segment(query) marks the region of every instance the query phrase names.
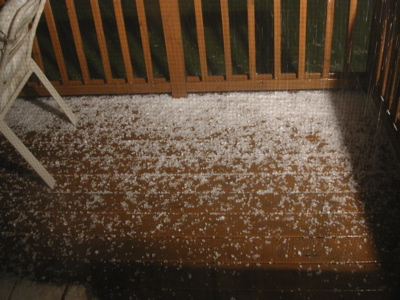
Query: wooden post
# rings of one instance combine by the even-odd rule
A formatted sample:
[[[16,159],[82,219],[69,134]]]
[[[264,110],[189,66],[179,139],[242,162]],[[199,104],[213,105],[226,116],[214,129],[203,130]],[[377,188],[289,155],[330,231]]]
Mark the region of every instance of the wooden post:
[[[281,75],[281,63],[282,65],[281,56],[281,4],[281,0],[274,0],[274,79],[278,79]]]
[[[230,38],[229,16],[229,13],[228,0],[220,0],[221,14],[222,25],[223,37],[224,51],[225,65],[226,79],[228,80],[232,80],[233,71],[232,68],[232,56]]]
[[[149,39],[148,27],[147,23],[145,7],[143,0],[136,0],[136,4],[139,23],[140,27],[142,46],[146,70],[147,82],[151,84],[154,84],[154,75],[152,61],[150,44]]]
[[[129,49],[129,47],[124,19],[123,10],[121,0],[114,0],[113,5],[114,3],[114,10],[117,26],[121,49],[126,74],[128,83],[133,83],[134,79],[134,75],[132,65]]]
[[[101,57],[102,61],[105,78],[107,83],[113,83],[113,78],[109,55],[105,35],[102,20],[99,4],[99,0],[90,0],[95,28]]]
[[[61,80],[63,84],[69,84],[69,78],[62,49],[60,42],[58,33],[50,1],[47,1],[44,7],[44,14],[47,24],[56,60],[60,74]]]
[[[248,31],[249,63],[249,75],[250,79],[254,79],[256,76],[257,71],[256,68],[256,32],[255,11],[255,5],[254,0],[247,0],[247,5],[248,27]]]
[[[82,38],[76,11],[75,5],[73,0],[66,0],[66,6],[68,15],[71,27],[72,34],[81,70],[84,84],[90,84],[91,78],[90,80],[90,75],[86,55],[84,49]]]
[[[299,27],[299,39],[298,60],[298,78],[303,79],[304,79],[305,74],[306,58],[306,42],[307,20],[307,0],[302,0],[304,1],[300,1]]]
[[[160,0],[160,6],[163,26],[166,48],[169,69],[172,94],[173,98],[187,97],[186,82],[186,76],[184,56],[180,18],[178,0]]]
[[[325,39],[324,52],[323,67],[322,74],[322,78],[328,78],[330,71],[330,66],[332,47],[333,28],[334,20],[334,10],[335,0],[328,0],[327,7],[326,18]]]
[[[357,6],[358,0],[350,0],[349,9],[349,14],[348,29],[346,43],[346,48],[344,66],[344,74],[348,75],[350,71],[351,58],[352,54],[353,39],[355,24],[357,12]]]
[[[197,37],[199,52],[200,66],[201,74],[201,78],[204,82],[205,81],[209,80],[208,71],[207,59],[205,38],[204,25],[203,17],[202,4],[201,0],[194,0],[194,4],[196,24]]]

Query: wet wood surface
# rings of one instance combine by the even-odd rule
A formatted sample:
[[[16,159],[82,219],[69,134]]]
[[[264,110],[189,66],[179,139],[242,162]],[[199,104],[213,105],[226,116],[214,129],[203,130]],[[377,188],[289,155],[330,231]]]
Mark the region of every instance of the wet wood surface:
[[[284,118],[276,121],[281,127],[261,122],[262,117],[252,124],[242,122],[263,109],[256,97],[254,107],[246,103],[246,109],[234,110],[243,114],[245,119],[216,124],[219,117],[225,120],[232,111],[223,109],[231,100],[227,96],[215,94],[208,102],[200,99],[202,106],[215,109],[208,120],[200,106],[190,106],[183,117],[176,109],[179,105],[152,99],[131,103],[119,99],[107,103],[107,111],[89,108],[96,102],[69,102],[80,117],[80,124],[75,129],[57,115],[52,117],[50,130],[22,129],[24,142],[57,180],[57,189],[49,190],[26,165],[4,138],[0,136],[0,228],[2,272],[11,272],[15,267],[28,276],[43,276],[49,280],[78,280],[88,283],[96,293],[112,297],[128,295],[184,297],[190,294],[193,298],[213,297],[222,299],[228,296],[248,299],[274,296],[286,299],[316,297],[334,299],[339,295],[349,299],[360,294],[364,299],[389,298],[394,294],[398,262],[394,237],[400,236],[396,221],[391,218],[399,209],[394,204],[399,194],[397,181],[377,149],[385,149],[371,143],[377,133],[354,114],[347,111],[338,117],[342,122],[342,136],[349,148],[334,148],[340,139],[331,129],[315,128],[305,121],[295,124]],[[310,114],[316,125],[330,124],[329,117],[316,114]],[[193,118],[188,128],[181,127],[180,118]],[[272,133],[278,129],[290,142]],[[216,122],[203,132],[204,122]],[[180,103],[183,109],[195,100]],[[356,99],[351,93],[345,99]]]

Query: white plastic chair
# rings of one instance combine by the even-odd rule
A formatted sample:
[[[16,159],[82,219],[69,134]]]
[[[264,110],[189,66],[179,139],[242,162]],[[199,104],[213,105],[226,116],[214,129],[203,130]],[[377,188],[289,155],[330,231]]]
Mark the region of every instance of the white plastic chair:
[[[33,72],[34,72],[60,106],[71,122],[76,125],[77,119],[38,66],[34,61],[31,56],[33,42],[39,20],[43,11],[46,0],[9,0],[3,7],[0,12],[0,120],[0,131],[46,183],[49,187],[54,188],[55,184],[55,180],[19,139],[7,125],[4,121],[5,116]]]

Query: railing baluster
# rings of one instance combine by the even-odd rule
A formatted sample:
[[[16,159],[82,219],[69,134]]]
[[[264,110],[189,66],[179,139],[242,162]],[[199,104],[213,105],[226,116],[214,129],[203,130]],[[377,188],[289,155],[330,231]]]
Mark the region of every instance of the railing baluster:
[[[396,3],[396,7],[395,16],[394,26],[396,27],[395,50],[396,53],[393,55],[397,55],[396,65],[396,69],[393,75],[394,81],[393,79],[392,93],[393,103],[393,107],[395,115],[394,121],[397,125],[400,120],[400,15],[399,17],[400,9],[400,3]]]
[[[391,28],[388,32],[389,37],[388,40],[388,44],[386,47],[385,63],[383,69],[382,91],[381,93],[383,96],[387,96],[387,92],[389,76],[389,72],[390,72],[393,66],[391,65],[392,57],[393,44],[394,34]]]
[[[69,80],[67,71],[63,54],[59,39],[57,30],[50,2],[48,1],[46,4],[44,8],[44,13],[49,32],[57,63],[61,78],[63,84],[68,84]]]
[[[74,0],[66,0],[66,4],[68,15],[71,26],[72,34],[74,41],[77,54],[82,74],[83,81],[85,84],[89,84],[91,80],[90,79],[90,75],[87,61],[85,52],[83,46],[82,38],[79,26]]]
[[[324,52],[323,67],[322,74],[322,78],[327,78],[329,77],[330,69],[331,53],[332,49],[332,44],[334,16],[334,10],[335,0],[328,0],[327,7],[326,18],[325,39]]]
[[[220,0],[221,14],[222,23],[223,37],[225,64],[226,79],[231,81],[232,77],[232,56],[231,51],[230,34],[229,13],[228,0]]]
[[[378,55],[376,57],[376,53],[374,56],[377,61],[377,64],[375,76],[375,86],[378,86],[380,81],[381,77],[382,70],[381,70],[383,62],[383,57],[385,46],[385,42],[387,31],[387,26],[389,14],[389,6],[387,1],[383,0],[382,3],[381,10],[380,19],[377,24],[379,24],[381,29],[380,34],[380,41],[378,45],[377,45],[379,49],[378,51]]]
[[[346,43],[345,61],[344,64],[344,73],[347,74],[350,72],[350,68],[352,52],[353,40],[353,35],[355,26],[355,22],[357,13],[357,6],[358,0],[350,0],[349,11],[348,29]]]
[[[299,26],[299,51],[298,55],[299,59],[298,66],[298,78],[303,79],[305,74],[306,52],[306,40],[307,18],[307,0],[299,0],[300,2]]]
[[[400,20],[399,16],[400,10],[400,5],[397,1],[394,8],[393,21],[393,47],[392,52],[393,60],[394,70],[391,75],[392,79],[391,88],[389,94],[389,109],[395,111],[395,122],[397,122],[399,113],[400,111],[395,109],[394,105],[400,96],[400,26],[399,24]]]
[[[250,79],[254,79],[256,76],[256,45],[255,24],[255,7],[254,0],[247,0],[247,7],[248,23],[248,27],[249,59],[249,75]]]
[[[278,80],[281,74],[281,63],[282,65],[281,56],[281,0],[274,0],[274,14],[273,12],[274,20],[274,78]]]
[[[134,75],[132,65],[127,37],[126,28],[124,20],[123,10],[122,9],[121,0],[114,0],[113,5],[114,3],[114,10],[117,26],[122,53],[127,80],[129,83],[133,83],[134,79]]]
[[[400,101],[398,101],[397,110],[396,118],[395,119],[395,123],[399,122],[400,120]]]
[[[392,56],[396,41],[396,34],[394,26],[395,26],[395,20],[397,16],[394,8],[390,6],[390,12],[387,18],[390,22],[390,26],[387,29],[386,36],[386,40],[384,49],[384,57],[385,61],[384,65],[382,69],[383,76],[382,81],[382,90],[381,95],[388,97],[388,81],[390,80],[389,76],[389,72],[393,70],[393,64],[392,66],[393,61]]]
[[[393,105],[395,100],[396,94],[399,87],[399,78],[400,72],[399,68],[400,62],[400,51],[399,49],[394,65],[395,65],[393,74],[392,75],[392,81],[391,88],[389,94],[389,110],[393,109]]]
[[[397,100],[397,107],[395,107],[395,115],[396,113],[395,121],[396,123],[400,121],[400,92],[399,88],[400,84],[400,48],[398,51],[397,70],[395,76],[396,76],[394,81],[393,88],[397,88],[397,92],[396,90],[393,90],[393,101],[396,102]]]
[[[151,50],[149,40],[148,28],[147,23],[145,8],[143,0],[136,0],[136,5],[138,16],[138,17],[140,28],[142,45],[146,69],[147,81],[152,84],[154,83],[154,75],[152,61]]]
[[[108,52],[102,21],[98,0],[90,0],[95,28],[97,36],[100,52],[101,57],[104,70],[104,73],[106,80],[107,83],[112,83],[113,81],[112,73],[111,68]]]
[[[200,0],[194,0],[194,5],[196,22],[197,38],[198,45],[199,51],[200,66],[201,72],[201,77],[203,81],[207,81],[209,79],[208,72],[208,68],[206,52],[205,36],[204,29],[203,13],[202,6],[202,1]]]
[[[38,42],[37,37],[35,37],[33,42],[33,46],[32,53],[33,58],[38,66],[39,66],[42,71],[44,71],[44,65],[42,55],[40,49],[39,43]]]

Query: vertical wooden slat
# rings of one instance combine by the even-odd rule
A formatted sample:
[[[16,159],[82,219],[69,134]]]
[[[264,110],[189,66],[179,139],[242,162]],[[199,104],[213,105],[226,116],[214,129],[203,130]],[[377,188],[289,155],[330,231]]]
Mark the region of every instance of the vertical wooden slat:
[[[352,52],[353,40],[353,35],[355,26],[355,22],[357,13],[357,6],[358,0],[350,0],[349,9],[348,32],[347,30],[346,48],[344,66],[344,73],[347,74],[350,72],[350,68]]]
[[[397,104],[395,108],[395,116],[396,114],[395,121],[396,123],[400,121],[400,78],[400,46],[398,49],[398,64],[398,68],[395,76],[396,76],[395,82],[396,82],[393,86],[398,91],[394,90],[393,92],[394,98],[393,97],[393,102],[396,103],[397,101]],[[400,35],[399,38],[400,40]]]
[[[232,77],[232,56],[231,51],[230,34],[229,13],[228,0],[220,0],[221,13],[222,23],[223,38],[224,50],[224,57],[225,65],[226,79],[231,81]]]
[[[369,74],[370,88],[372,88],[375,79],[374,75],[374,71],[377,65],[377,56],[380,43],[378,42],[381,38],[382,25],[380,16],[382,9],[383,1],[376,1],[372,9],[371,32],[370,40],[370,44],[368,49],[368,53],[367,68],[366,73]]]
[[[388,97],[389,81],[393,78],[389,78],[389,74],[393,71],[393,64],[396,57],[392,55],[395,53],[396,41],[396,32],[395,28],[397,24],[397,2],[395,3],[391,2],[395,6],[390,6],[389,13],[387,18],[389,25],[387,28],[387,33],[385,45],[384,58],[385,62],[382,68],[382,74],[383,72],[381,95],[384,95],[386,99]]]
[[[279,79],[281,72],[281,0],[274,0],[274,77],[275,79]]]
[[[303,79],[305,74],[306,54],[306,40],[307,18],[307,0],[300,0],[300,5],[299,26],[299,53],[298,74],[298,78]]]
[[[163,27],[166,46],[167,55],[171,86],[172,92],[172,96],[176,98],[181,97],[187,97],[186,84],[186,76],[184,56],[181,25],[178,0],[160,0],[160,5]]]
[[[395,119],[395,123],[396,123],[400,121],[400,101],[398,101],[397,110],[396,118]]]
[[[104,71],[105,78],[107,83],[112,83],[113,80],[110,62],[108,52],[102,21],[100,9],[99,5],[98,0],[90,0],[95,28],[97,36],[100,52],[101,57]]]
[[[393,54],[397,57],[396,62],[396,69],[393,76],[394,76],[393,84],[392,89],[392,94],[391,92],[394,109],[395,118],[394,122],[396,123],[400,121],[400,15],[399,17],[400,11],[400,3],[396,3],[396,10],[395,15],[396,19],[394,23],[396,35],[395,40],[396,38],[395,47],[395,54]]]
[[[327,5],[326,20],[325,37],[324,54],[323,63],[322,78],[326,78],[329,77],[330,67],[331,56],[332,46],[333,28],[334,18],[334,10],[335,0],[328,0]]]
[[[33,42],[32,55],[32,56],[36,63],[40,68],[44,73],[44,66],[43,59],[41,54],[40,47],[38,42],[37,37],[35,37]]]
[[[394,66],[394,71],[392,75],[393,76],[392,81],[391,88],[389,94],[389,109],[390,111],[393,107],[394,102],[397,95],[397,89],[399,89],[400,88],[398,84],[399,84],[399,80],[398,80],[400,76],[399,77],[400,69],[399,71],[400,57],[400,51],[398,51]]]
[[[256,45],[255,24],[255,7],[254,0],[247,0],[247,4],[248,26],[248,32],[249,54],[249,73],[250,79],[254,79],[256,76]]]
[[[394,52],[394,55],[396,58],[394,65],[395,65],[394,71],[392,75],[392,83],[390,92],[389,97],[389,110],[394,114],[393,121],[396,125],[400,120],[400,25],[398,22],[397,24],[399,28],[399,32],[397,32],[396,44]],[[399,22],[399,20],[396,21]]]
[[[74,41],[75,47],[77,54],[82,74],[83,81],[85,84],[89,84],[91,80],[90,79],[90,75],[87,61],[85,52],[83,46],[82,38],[81,33],[79,26],[74,0],[66,0],[66,5],[69,19],[71,27],[72,34]]]
[[[389,72],[391,71],[393,66],[391,65],[393,48],[394,39],[393,24],[391,24],[390,28],[388,31],[388,42],[385,46],[386,50],[386,55],[384,56],[385,64],[384,62],[383,73],[382,82],[381,95],[387,96],[387,89],[389,76]]]
[[[375,78],[375,87],[376,85],[377,87],[381,77],[381,70],[383,61],[383,57],[385,46],[385,41],[387,33],[387,26],[388,22],[389,10],[388,2],[383,1],[381,14],[380,15],[380,19],[378,23],[379,24],[381,25],[380,40],[380,42],[378,46],[379,50],[378,55],[374,55],[375,59],[376,61],[377,59],[377,64]]]
[[[390,63],[390,59],[392,51],[392,47],[393,43],[392,39],[393,33],[391,29],[392,28],[392,24],[387,24],[386,30],[386,34],[384,42],[384,49],[382,57],[382,62],[380,78],[381,88],[381,95],[385,97],[386,91],[386,84],[388,79],[389,71],[391,68]],[[386,23],[389,23],[389,19],[388,22]]]
[[[397,62],[396,69],[395,78],[393,86],[393,92],[392,90],[393,96],[393,105],[395,105],[394,110],[395,108],[395,123],[399,122],[400,120],[400,32],[397,34],[399,34],[397,38]]]
[[[60,74],[62,82],[65,84],[68,84],[69,80],[64,58],[55,22],[54,17],[51,6],[50,1],[47,1],[47,2],[44,8],[44,13],[49,32],[56,59]]]
[[[122,9],[121,0],[114,0],[114,9],[116,20],[118,31],[122,54],[126,73],[128,83],[132,83],[134,80],[134,76],[130,54],[125,25],[123,12]]]
[[[136,0],[136,6],[137,10],[140,29],[141,34],[141,38],[146,69],[147,81],[149,83],[153,84],[154,82],[154,76],[152,63],[151,50],[149,40],[148,28],[147,23],[145,8],[143,0]]]
[[[385,78],[384,83],[388,85],[386,95],[389,100],[389,110],[392,110],[394,101],[394,98],[396,93],[396,89],[400,87],[397,84],[397,77],[399,65],[399,59],[398,52],[400,40],[400,35],[399,37],[400,32],[397,32],[398,25],[398,16],[399,12],[398,11],[399,6],[397,2],[393,9],[393,13],[391,17],[391,28],[390,45],[387,57],[387,61],[389,66],[385,73]],[[388,77],[390,77],[388,81]]]
[[[208,69],[206,53],[205,35],[204,30],[203,12],[202,9],[202,1],[200,0],[194,0],[195,17],[196,21],[197,41],[198,42],[199,54],[200,63],[201,75],[203,81],[207,81],[209,77],[208,74]]]
[[[368,55],[366,67],[366,73],[368,74],[370,83],[368,85],[370,89],[371,85],[371,84],[373,80],[373,76],[372,76],[374,68],[375,63],[375,59],[377,48],[378,43],[377,42],[377,29],[380,27],[377,27],[376,12],[377,11],[371,10],[374,12],[372,13],[371,28],[370,41],[368,49]],[[376,5],[375,3],[375,7],[377,7]]]

